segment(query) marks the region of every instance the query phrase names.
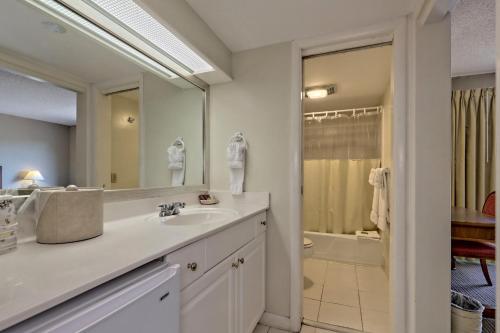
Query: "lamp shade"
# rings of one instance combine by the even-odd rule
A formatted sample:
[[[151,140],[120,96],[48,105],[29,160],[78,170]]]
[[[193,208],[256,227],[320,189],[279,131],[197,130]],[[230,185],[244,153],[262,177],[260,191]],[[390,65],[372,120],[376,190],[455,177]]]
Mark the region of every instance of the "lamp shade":
[[[36,170],[32,170],[28,172],[24,178],[24,180],[40,180],[40,181],[44,180],[44,178],[40,171]]]

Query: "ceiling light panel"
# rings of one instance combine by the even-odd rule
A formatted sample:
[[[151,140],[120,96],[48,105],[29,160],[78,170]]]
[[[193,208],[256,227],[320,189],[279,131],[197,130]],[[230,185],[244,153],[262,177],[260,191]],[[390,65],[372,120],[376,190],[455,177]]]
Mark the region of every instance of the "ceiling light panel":
[[[138,65],[166,79],[171,79],[179,76],[162,65],[141,53],[122,41],[76,13],[54,0],[25,0],[29,3],[40,9],[46,13],[54,17],[103,44],[114,49],[121,54],[125,56]]]
[[[161,50],[180,65],[187,68],[192,74],[195,74],[213,71],[213,67],[178,38],[162,24],[141,7],[132,0],[85,0],[85,2],[96,7],[119,22],[124,27],[132,31],[157,49]]]

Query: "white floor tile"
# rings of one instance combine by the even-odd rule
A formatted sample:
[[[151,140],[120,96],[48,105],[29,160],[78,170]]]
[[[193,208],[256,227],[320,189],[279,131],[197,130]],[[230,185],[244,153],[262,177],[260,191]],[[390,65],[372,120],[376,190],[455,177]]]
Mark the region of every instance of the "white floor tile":
[[[374,333],[385,333],[389,332],[389,317],[388,313],[378,311],[368,310],[362,310],[362,318],[364,330],[365,332]]]
[[[322,301],[326,302],[339,304],[354,307],[360,307],[359,300],[358,289],[344,288],[342,286],[332,285],[328,285],[330,286],[325,286],[323,290]]]
[[[254,330],[253,333],[268,333],[268,332],[270,328],[267,326],[263,326],[265,325],[258,324]]]
[[[275,328],[270,328],[269,332],[267,333],[290,333],[287,331]]]
[[[387,277],[385,273],[381,267],[373,266],[367,266],[357,265],[356,268],[358,282],[359,286],[359,290],[366,291],[386,293],[388,292],[388,281]]]
[[[319,312],[318,321],[329,324],[339,326],[350,328],[358,330],[362,330],[362,324],[360,310],[359,308],[350,307],[342,305],[323,302],[321,302],[320,310]]]
[[[304,298],[303,301],[303,314],[304,318],[309,320],[316,321],[318,320],[318,316],[320,305],[320,301]]]
[[[368,291],[363,291],[359,291],[360,300],[360,304],[362,309],[370,310],[374,310],[382,312],[389,312],[389,300],[388,293],[379,291],[374,292]]]
[[[357,289],[357,281],[355,265],[335,262],[329,262],[328,265],[326,275],[325,286],[334,286],[339,288],[348,289]]]
[[[320,285],[324,284],[324,281],[328,262],[324,260],[308,258],[304,260],[304,274],[305,284],[308,283],[307,280],[315,284],[320,284]]]
[[[318,283],[308,283],[305,280],[304,283],[303,297],[304,297],[317,300],[321,300],[321,298],[323,290],[323,285]]]

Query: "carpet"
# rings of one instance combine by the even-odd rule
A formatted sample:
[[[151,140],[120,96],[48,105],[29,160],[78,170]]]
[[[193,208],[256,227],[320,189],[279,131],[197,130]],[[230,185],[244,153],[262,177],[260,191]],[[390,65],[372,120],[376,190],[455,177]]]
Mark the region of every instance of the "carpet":
[[[488,265],[490,276],[493,282],[493,286],[488,286],[485,280],[479,263],[476,263],[468,261],[461,261],[457,260],[456,269],[452,270],[451,277],[452,282],[451,285],[452,289],[476,299],[485,305],[496,306],[495,294],[496,292],[495,284],[496,276],[495,264]],[[495,323],[494,319],[485,319],[483,322],[483,333],[495,333]]]

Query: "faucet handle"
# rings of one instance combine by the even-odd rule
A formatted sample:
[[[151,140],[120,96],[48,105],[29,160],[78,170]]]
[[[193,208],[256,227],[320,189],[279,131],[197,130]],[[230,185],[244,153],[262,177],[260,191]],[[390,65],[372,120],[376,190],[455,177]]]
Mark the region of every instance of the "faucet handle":
[[[175,202],[171,205],[173,205],[173,208],[185,208],[186,204],[185,202]]]
[[[172,208],[171,204],[165,203],[167,204],[162,204],[158,205],[158,209],[159,207],[162,211],[165,210],[171,210]]]

